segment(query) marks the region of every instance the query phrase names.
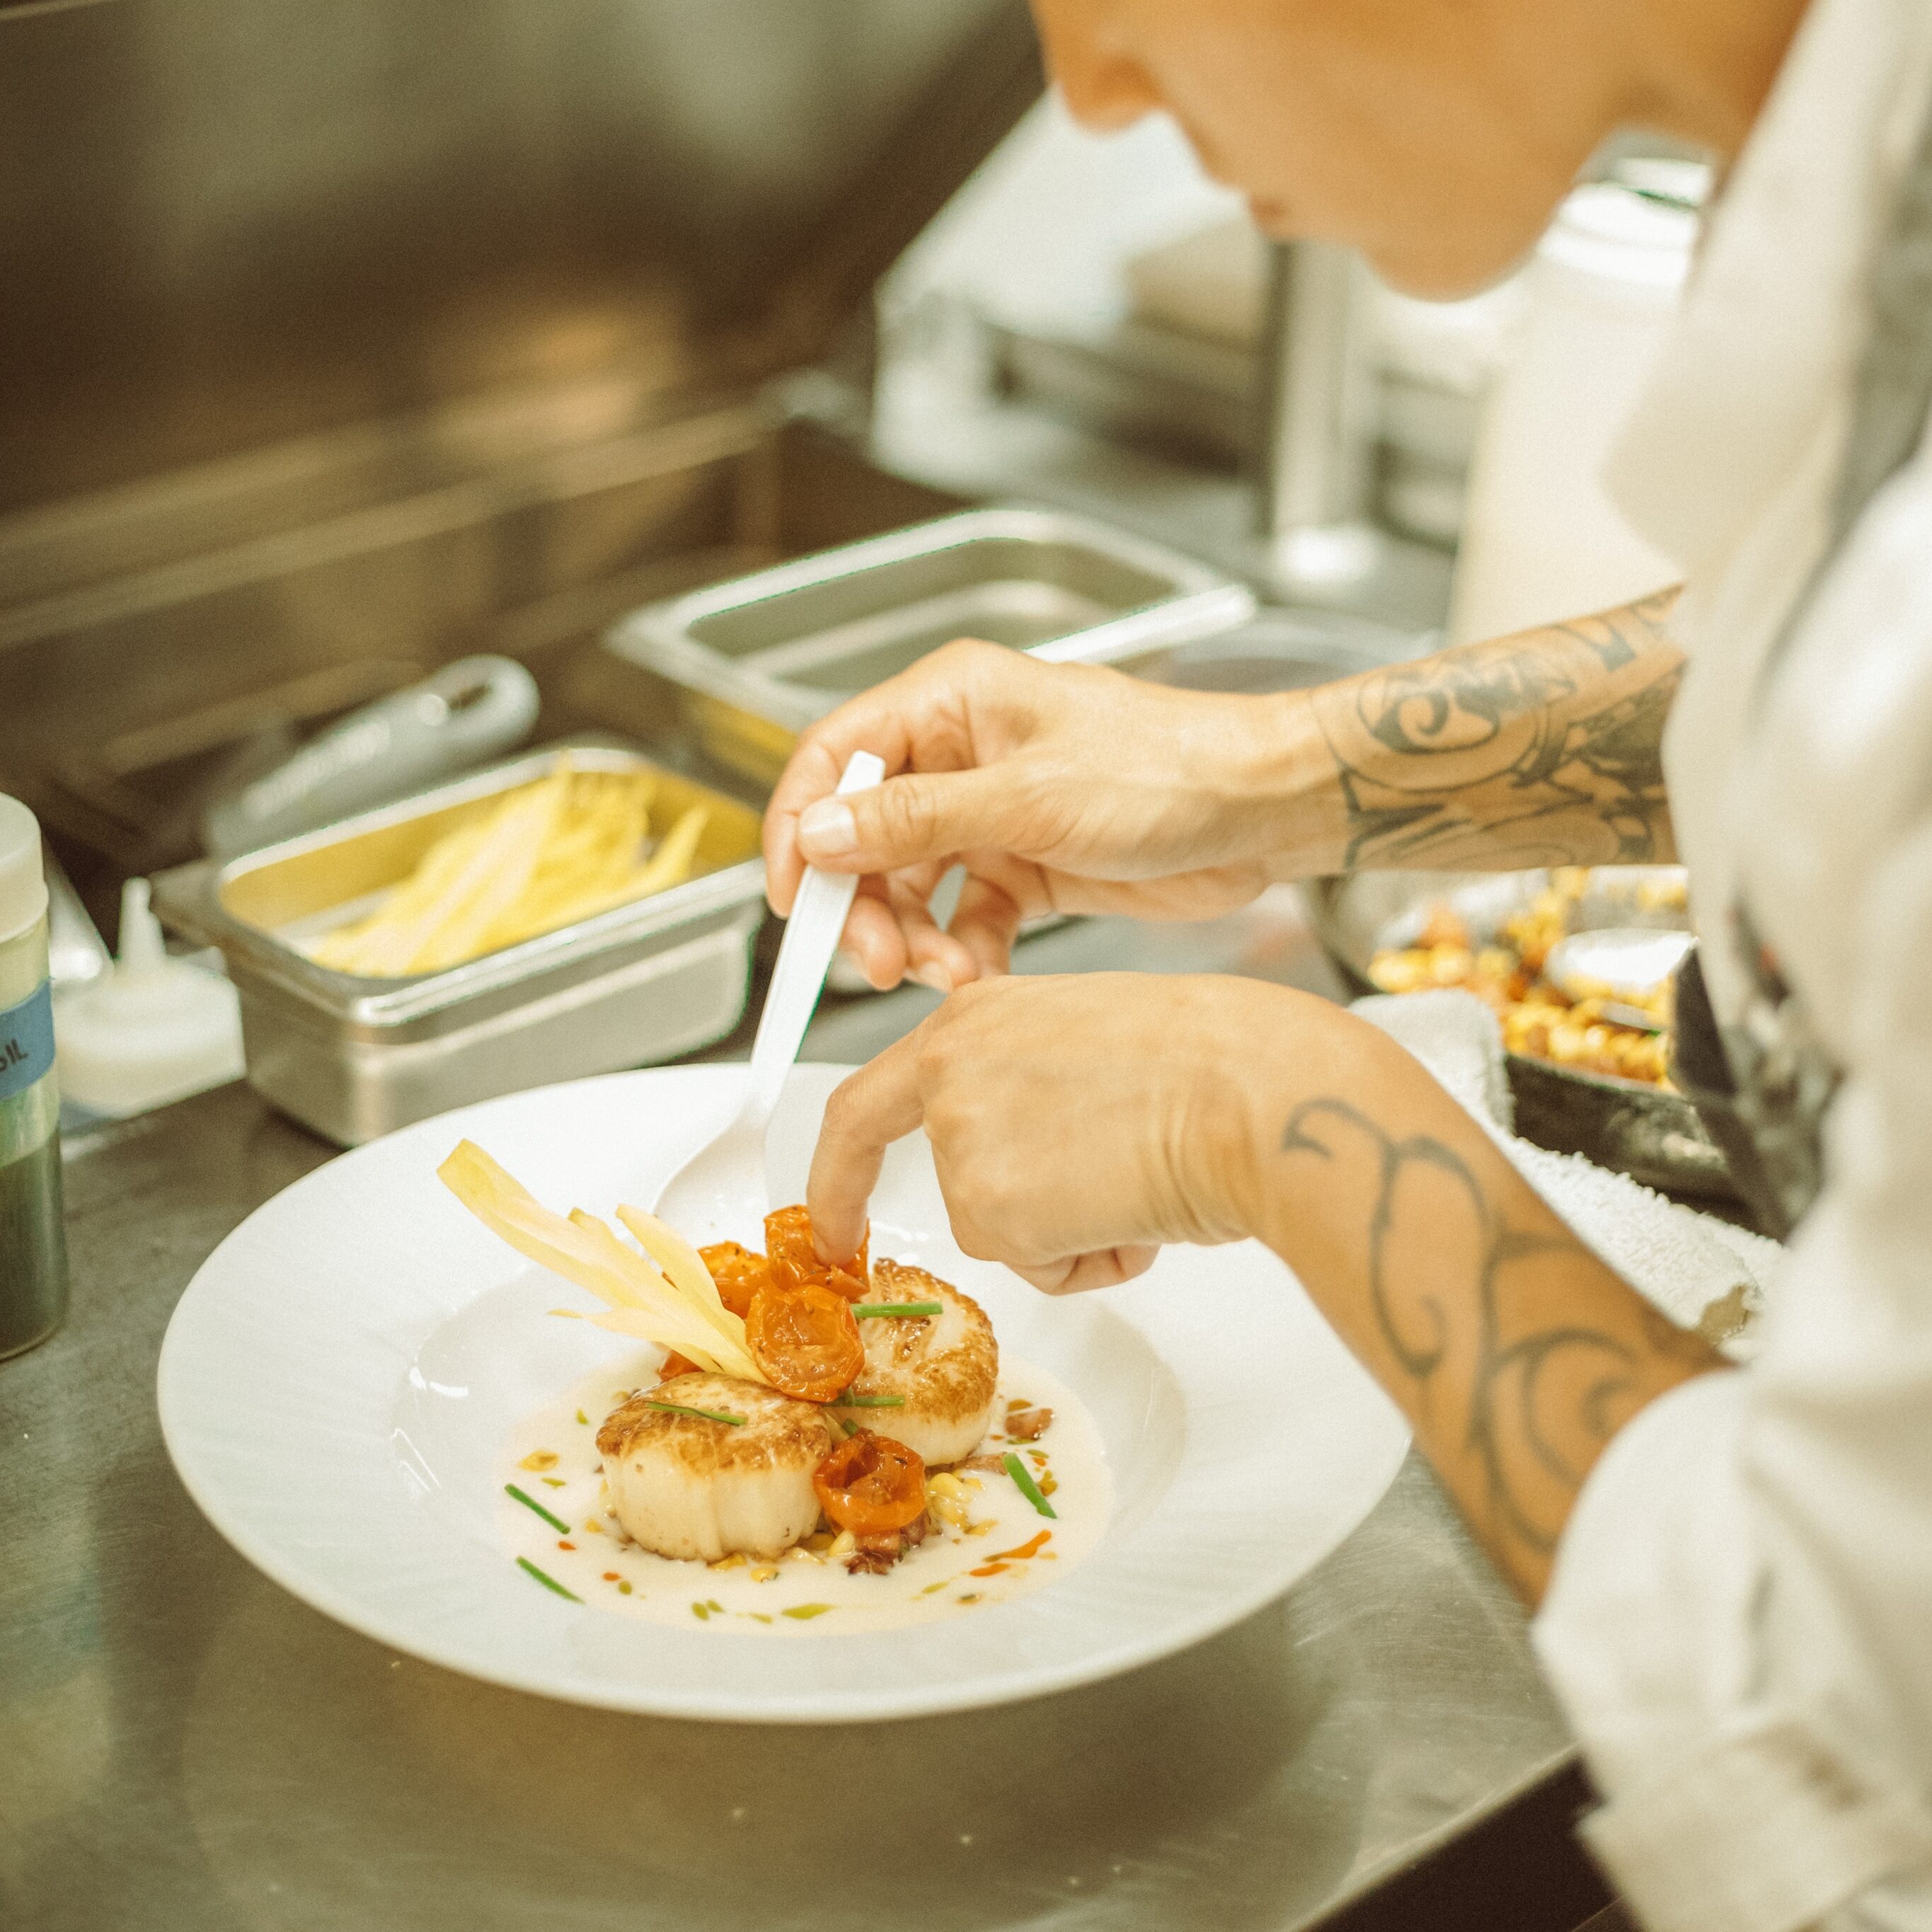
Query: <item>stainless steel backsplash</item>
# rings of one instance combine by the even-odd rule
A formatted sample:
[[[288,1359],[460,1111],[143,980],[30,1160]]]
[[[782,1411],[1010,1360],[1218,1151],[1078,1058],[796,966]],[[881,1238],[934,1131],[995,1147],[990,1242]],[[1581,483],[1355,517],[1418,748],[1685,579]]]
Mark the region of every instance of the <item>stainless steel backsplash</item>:
[[[840,202],[865,192],[886,145],[963,44],[1019,11],[1012,0],[114,0],[63,10],[0,8],[0,514],[349,422],[404,415],[450,398],[626,366],[665,388],[716,358],[722,337],[759,321],[761,301]]]
[[[108,0],[70,7],[0,0],[0,787],[33,800],[58,839],[142,870],[181,851],[191,796],[237,750],[273,742],[472,649],[506,650],[538,670],[550,730],[586,722],[570,691],[586,641],[630,605],[774,556],[919,514],[926,502],[780,433],[758,397],[762,378],[821,355],[891,260],[1038,91],[1038,62],[1023,0]]]

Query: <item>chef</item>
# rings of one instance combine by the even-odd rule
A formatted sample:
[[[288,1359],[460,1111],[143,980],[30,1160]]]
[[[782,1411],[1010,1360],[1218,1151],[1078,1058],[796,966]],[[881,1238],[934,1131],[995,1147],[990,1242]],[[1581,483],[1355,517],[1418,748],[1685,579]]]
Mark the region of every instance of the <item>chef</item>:
[[[838,1090],[816,1155],[810,1202],[823,1245],[850,1254],[886,1144],[923,1127],[961,1245],[1055,1293],[1107,1286],[1145,1269],[1161,1243],[1261,1238],[1280,1254],[1396,1402],[1492,1557],[1537,1607],[1534,1637],[1603,1794],[1582,1828],[1645,1924],[1662,1932],[1932,1927],[1932,463],[1922,448],[1932,374],[1932,4],[1887,0],[1036,0],[1051,66],[1075,113],[1102,129],[1166,110],[1270,232],[1354,244],[1396,286],[1444,296],[1479,286],[1522,256],[1600,140],[1633,124],[1714,148],[1730,166],[1681,322],[1612,460],[1610,483],[1633,525],[1681,566],[1682,592],[1300,694],[1247,699],[1179,692],[961,642],[836,712],[804,738],[772,801],[766,837],[774,905],[788,908],[806,861],[862,876],[844,944],[877,986],[910,976],[951,994],[928,1021]],[[1753,1364],[1739,1370],[1669,1324],[1571,1234],[1414,1060],[1366,1022],[1312,997],[1231,977],[1003,977],[1018,922],[1046,910],[1196,919],[1237,907],[1273,881],[1357,868],[1670,861],[1690,866],[1700,973],[1681,996],[1682,1066],[1767,1218],[1792,1236]],[[869,795],[830,796],[846,755],[867,747],[896,775]],[[927,902],[956,862],[969,881],[946,929]]]

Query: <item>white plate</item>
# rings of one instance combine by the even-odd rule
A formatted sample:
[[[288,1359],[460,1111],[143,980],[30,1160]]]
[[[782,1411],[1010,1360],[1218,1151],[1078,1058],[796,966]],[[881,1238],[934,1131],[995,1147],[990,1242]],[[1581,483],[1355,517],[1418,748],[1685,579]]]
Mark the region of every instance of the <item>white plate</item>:
[[[1102,1294],[1052,1300],[953,1246],[922,1136],[895,1148],[874,1204],[874,1252],[920,1262],[982,1300],[1005,1347],[1063,1379],[1083,1397],[1105,1440],[1117,1508],[1097,1549],[1043,1589],[934,1625],[779,1642],[704,1627],[668,1628],[568,1604],[534,1586],[507,1558],[495,1529],[494,1462],[512,1424],[549,1396],[591,1338],[616,1352],[634,1346],[544,1312],[570,1294],[476,1224],[435,1179],[434,1168],[460,1137],[476,1138],[550,1205],[607,1214],[620,1198],[648,1199],[658,1178],[734,1114],[744,1070],[704,1067],[622,1074],[500,1099],[419,1124],[332,1161],[257,1210],[203,1264],[174,1312],[160,1360],[159,1410],[167,1448],[193,1499],[234,1546],[275,1581],[326,1613],[386,1644],[481,1678],[583,1703],[684,1718],[768,1722],[865,1720],[970,1708],[1034,1696],[1126,1670],[1209,1636],[1278,1595],[1334,1548],[1373,1508],[1399,1466],[1408,1438],[1400,1416],[1342,1348],[1279,1261],[1260,1247],[1170,1250],[1142,1281]],[[774,1177],[795,1199],[836,1069],[800,1069],[773,1130]]]

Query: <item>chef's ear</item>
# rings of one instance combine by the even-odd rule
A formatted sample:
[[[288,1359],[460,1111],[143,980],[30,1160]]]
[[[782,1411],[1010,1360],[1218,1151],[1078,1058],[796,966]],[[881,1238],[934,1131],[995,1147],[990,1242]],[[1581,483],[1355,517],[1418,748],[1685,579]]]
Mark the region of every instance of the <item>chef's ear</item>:
[[[1091,0],[1034,0],[1034,10],[1051,78],[1059,88],[1074,118],[1090,130],[1105,133],[1124,129],[1164,106],[1162,95],[1146,70],[1106,33],[1102,8]]]

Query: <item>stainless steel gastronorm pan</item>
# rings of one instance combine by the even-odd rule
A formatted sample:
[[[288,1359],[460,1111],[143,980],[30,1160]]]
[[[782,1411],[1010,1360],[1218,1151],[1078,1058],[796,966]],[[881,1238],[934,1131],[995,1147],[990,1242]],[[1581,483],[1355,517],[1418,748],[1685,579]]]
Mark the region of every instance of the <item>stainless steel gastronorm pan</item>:
[[[155,883],[155,906],[171,928],[220,949],[240,994],[249,1082],[272,1102],[334,1141],[352,1145],[446,1108],[539,1084],[662,1060],[729,1033],[742,1012],[764,891],[758,815],[746,806],[623,748],[570,745],[532,752],[389,806],[221,865],[204,860],[163,874]],[[382,891],[405,878],[431,843],[514,788],[550,773],[566,755],[582,768],[656,771],[661,783],[651,817],[657,830],[700,800],[712,810],[699,851],[700,874],[682,886],[448,969],[403,979],[370,979],[330,970],[310,958],[302,944],[363,913]]]
[[[1515,1104],[1516,1130],[1528,1138],[1558,1151],[1578,1153],[1664,1191],[1733,1214],[1744,1208],[1723,1154],[1688,1098],[1672,1091],[1511,1053],[1505,1060]],[[1306,890],[1316,934],[1357,993],[1376,991],[1367,975],[1370,961],[1384,945],[1410,944],[1430,908],[1445,902],[1462,915],[1480,944],[1490,938],[1509,914],[1528,905],[1545,880],[1543,873],[1474,874],[1388,871],[1318,880]],[[1616,923],[1648,922],[1626,908],[1620,908]]]
[[[686,716],[707,750],[733,769],[763,779],[775,776],[798,732],[848,697],[886,680],[953,638],[971,635],[1053,659],[1105,663],[1228,628],[1252,614],[1255,601],[1246,586],[1162,545],[1087,518],[1050,509],[1010,506],[970,510],[766,569],[644,608],[620,621],[607,636],[608,650],[676,687]]]

